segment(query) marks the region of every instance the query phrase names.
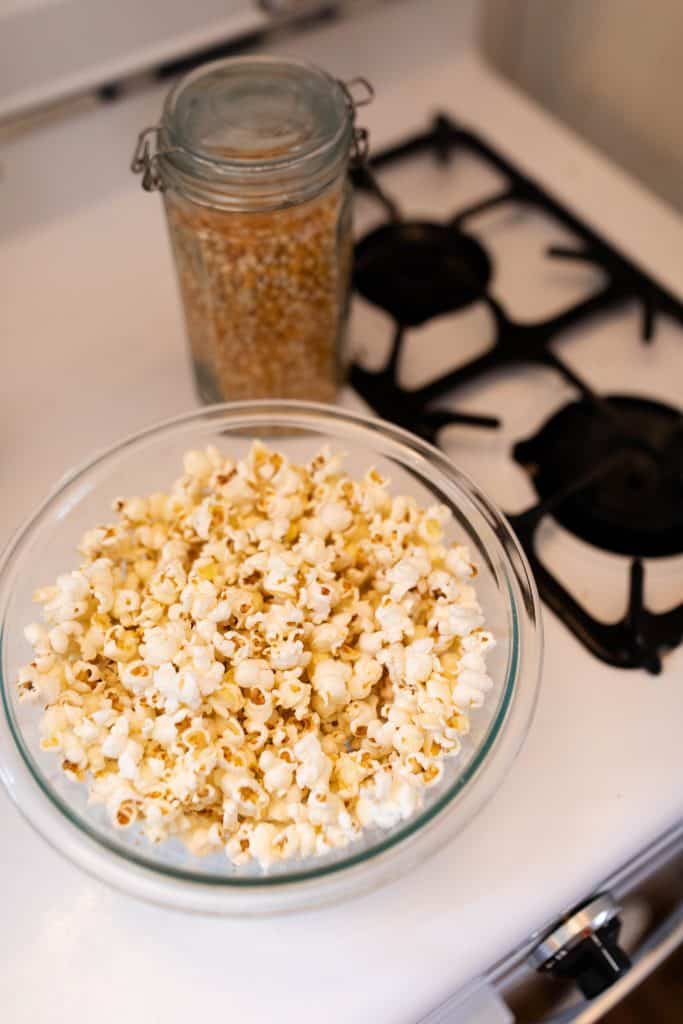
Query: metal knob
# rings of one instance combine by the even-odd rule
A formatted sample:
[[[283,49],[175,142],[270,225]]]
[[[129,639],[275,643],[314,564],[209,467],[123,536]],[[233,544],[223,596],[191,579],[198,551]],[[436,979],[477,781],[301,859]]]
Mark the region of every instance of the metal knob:
[[[631,967],[630,960],[618,944],[621,922],[618,916],[619,908],[609,893],[603,893],[584,904],[574,909],[545,935],[529,956],[529,963],[539,970],[560,978],[574,980],[587,998],[596,996],[618,980]]]

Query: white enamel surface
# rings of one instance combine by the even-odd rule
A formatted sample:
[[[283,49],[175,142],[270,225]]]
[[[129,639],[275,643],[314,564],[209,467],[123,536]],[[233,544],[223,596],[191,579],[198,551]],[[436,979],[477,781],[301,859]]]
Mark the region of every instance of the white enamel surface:
[[[668,658],[662,677],[617,671],[598,663],[546,612],[546,667],[537,715],[522,753],[493,801],[457,841],[396,884],[335,908],[273,920],[237,921],[185,916],[121,896],[67,864],[34,833],[0,792],[0,890],[4,939],[0,961],[0,1008],[7,1024],[36,1021],[112,1024],[124,1017],[171,1023],[224,1011],[251,1024],[356,1020],[409,1024],[576,898],[584,896],[609,871],[680,817],[683,648]],[[127,169],[134,133],[157,116],[163,89],[39,131],[4,148],[0,240],[0,335],[3,339],[2,402],[0,406],[0,530],[4,540],[68,468],[120,436],[195,405],[161,205],[142,191]],[[431,112],[442,106],[483,132],[683,296],[683,228],[675,215],[494,77],[474,56],[458,56],[458,47],[472,38],[468,4],[455,16],[449,3],[380,8],[364,22],[332,27],[288,44],[286,52],[320,61],[339,74],[372,73],[379,97],[364,115],[376,146],[422,127]],[[596,385],[616,379],[623,390],[673,388],[682,376],[683,332],[667,327],[660,347],[628,350],[638,363],[606,355],[594,367]],[[515,468],[489,455],[490,437],[457,428],[448,451],[493,496],[510,503],[526,484]],[[556,383],[528,379],[505,377],[492,399],[511,410],[511,434],[531,432],[552,404],[567,399]],[[610,558],[582,553],[580,586],[610,614],[619,610],[607,574]],[[401,199],[428,213],[452,197],[408,174]],[[552,296],[514,269],[501,272],[500,288],[524,287],[518,299],[536,314]],[[366,329],[360,314],[353,335],[369,349],[382,344],[381,315]],[[469,391],[461,406],[484,411],[490,400],[483,389]],[[586,337],[564,351],[577,365]],[[614,338],[631,334],[618,324],[599,328]],[[415,356],[412,370],[427,376],[427,366]],[[525,418],[532,405],[536,424]]]

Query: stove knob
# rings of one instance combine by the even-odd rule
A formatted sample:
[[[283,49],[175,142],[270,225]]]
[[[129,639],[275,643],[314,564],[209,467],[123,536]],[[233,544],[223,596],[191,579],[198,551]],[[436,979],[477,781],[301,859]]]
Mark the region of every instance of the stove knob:
[[[603,893],[573,910],[561,921],[546,933],[529,957],[529,963],[537,969],[559,978],[574,980],[587,998],[592,998],[602,992],[622,976],[631,966],[627,956],[618,944],[621,923],[618,916],[619,908],[609,893]]]

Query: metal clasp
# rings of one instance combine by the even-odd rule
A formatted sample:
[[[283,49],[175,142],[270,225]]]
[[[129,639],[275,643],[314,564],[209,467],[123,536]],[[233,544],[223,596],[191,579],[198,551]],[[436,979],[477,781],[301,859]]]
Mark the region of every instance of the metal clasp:
[[[370,82],[363,77],[358,76],[346,82],[339,80],[339,84],[343,91],[350,113],[353,127],[352,132],[351,157],[351,163],[353,167],[367,167],[367,161],[369,149],[369,134],[366,128],[356,126],[355,119],[358,108],[368,105],[375,97],[374,89]]]
[[[173,147],[161,150],[157,149],[152,151],[150,139],[154,135],[158,144],[158,136],[161,126],[157,124],[145,128],[139,133],[131,165],[133,173],[142,174],[142,187],[146,191],[164,190],[163,180],[158,167],[159,158],[179,151],[181,147]]]
[[[375,96],[375,92],[371,83],[365,78],[360,75],[346,82],[340,83],[346,94],[354,110],[367,105],[372,102]],[[363,92],[359,97],[354,96],[354,90],[360,87]]]
[[[392,222],[398,222],[401,217],[398,205],[381,187],[371,167],[369,159],[369,133],[367,128],[356,126],[355,121],[357,109],[371,103],[375,96],[374,88],[368,80],[359,76],[345,82],[339,81],[347,102],[352,122],[352,137],[350,163],[358,178],[364,185],[385,207]]]

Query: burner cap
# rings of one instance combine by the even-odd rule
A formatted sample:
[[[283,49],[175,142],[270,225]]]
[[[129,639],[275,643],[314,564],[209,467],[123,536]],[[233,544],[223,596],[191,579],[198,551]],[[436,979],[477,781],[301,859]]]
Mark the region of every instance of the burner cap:
[[[577,536],[601,548],[622,554],[644,557],[668,556],[683,552],[683,416],[675,409],[663,404],[635,397],[614,395],[605,399],[608,411],[585,399],[570,403],[548,420],[536,436],[515,446],[515,458],[529,470],[539,496],[548,499],[595,469],[610,456],[619,455],[612,467],[551,509],[554,518]]]
[[[406,326],[416,326],[437,315],[458,310],[477,300],[484,294],[491,274],[490,260],[479,242],[453,227],[426,222],[398,222],[380,226],[361,239],[355,249],[354,283],[360,293],[372,303],[386,310],[400,323]]]

